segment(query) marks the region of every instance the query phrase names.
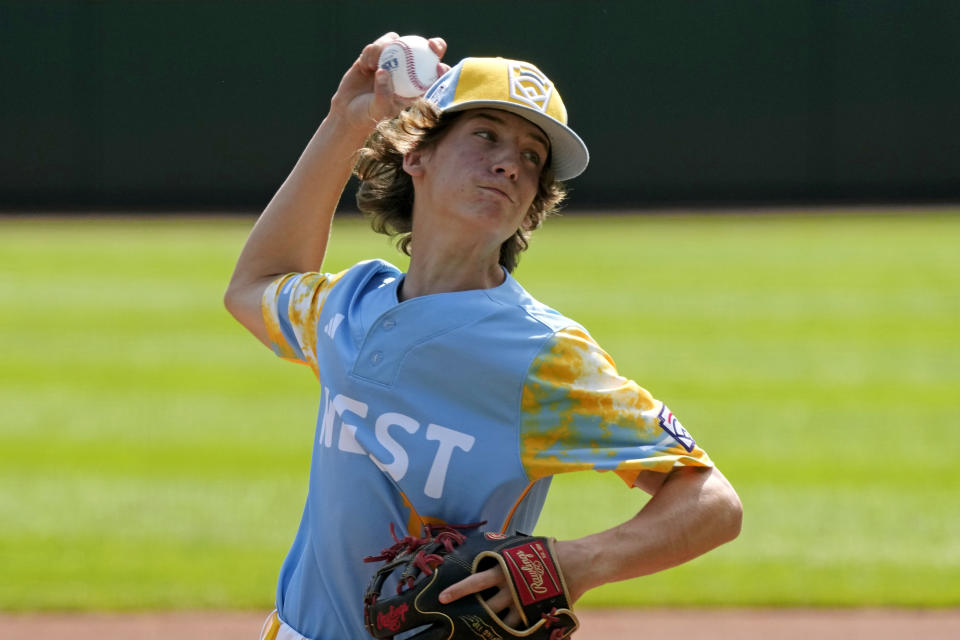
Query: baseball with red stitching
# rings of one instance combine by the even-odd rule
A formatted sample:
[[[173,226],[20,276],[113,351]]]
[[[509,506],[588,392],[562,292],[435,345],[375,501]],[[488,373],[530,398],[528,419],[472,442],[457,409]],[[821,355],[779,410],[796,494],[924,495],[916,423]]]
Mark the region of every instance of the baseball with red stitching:
[[[383,47],[379,60],[379,67],[390,72],[394,87],[394,93],[398,96],[406,98],[415,98],[423,95],[438,77],[437,66],[440,58],[430,47],[427,39],[416,35],[405,35]]]

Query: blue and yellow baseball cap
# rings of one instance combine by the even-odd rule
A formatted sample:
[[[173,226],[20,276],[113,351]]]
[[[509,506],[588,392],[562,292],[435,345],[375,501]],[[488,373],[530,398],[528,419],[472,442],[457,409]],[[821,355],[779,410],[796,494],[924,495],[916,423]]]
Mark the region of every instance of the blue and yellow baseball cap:
[[[437,80],[423,97],[434,103],[445,113],[477,108],[496,108],[519,115],[539,127],[549,138],[551,145],[551,165],[558,180],[565,180],[581,175],[589,161],[589,152],[583,140],[569,127],[566,109],[554,84],[535,66],[529,63],[501,58],[465,58]]]

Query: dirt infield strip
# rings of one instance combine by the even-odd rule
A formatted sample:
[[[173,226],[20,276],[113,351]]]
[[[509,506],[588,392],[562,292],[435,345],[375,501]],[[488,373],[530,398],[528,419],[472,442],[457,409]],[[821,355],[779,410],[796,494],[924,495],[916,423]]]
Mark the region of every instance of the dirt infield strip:
[[[682,637],[687,640],[710,639],[832,640],[921,638],[925,640],[960,639],[960,610],[938,611],[864,610],[835,611],[787,610],[734,610],[653,610],[649,611],[591,610],[579,611],[583,628],[574,635],[577,640],[594,640],[636,637]],[[264,616],[258,613],[190,613],[113,614],[0,614],[0,640],[161,640],[177,639],[218,640],[256,640]]]

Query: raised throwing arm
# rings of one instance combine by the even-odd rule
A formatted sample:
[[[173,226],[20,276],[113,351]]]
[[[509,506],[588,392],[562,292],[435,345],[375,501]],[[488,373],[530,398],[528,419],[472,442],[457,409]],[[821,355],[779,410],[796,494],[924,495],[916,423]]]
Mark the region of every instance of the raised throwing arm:
[[[394,116],[409,102],[394,96],[390,74],[377,68],[381,48],[399,36],[391,32],[368,44],[345,74],[331,100],[330,111],[310,140],[296,164],[255,224],[240,255],[224,298],[227,309],[262,342],[267,343],[267,335],[260,308],[262,294],[271,281],[284,273],[320,270],[325,255],[335,209],[355,163],[355,154],[380,120]],[[432,38],[429,44],[440,57],[445,52],[446,44],[441,38]]]

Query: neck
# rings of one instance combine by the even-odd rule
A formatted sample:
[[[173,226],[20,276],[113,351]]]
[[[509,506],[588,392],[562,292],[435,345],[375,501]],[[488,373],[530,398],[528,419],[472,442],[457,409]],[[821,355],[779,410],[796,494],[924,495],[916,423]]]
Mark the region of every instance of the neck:
[[[499,247],[493,252],[467,247],[455,247],[448,245],[437,248],[425,247],[415,242],[407,275],[404,279],[400,293],[401,299],[408,299],[430,294],[493,288],[503,283],[505,279],[503,268],[499,265]]]

